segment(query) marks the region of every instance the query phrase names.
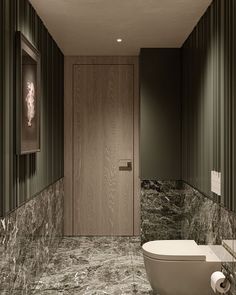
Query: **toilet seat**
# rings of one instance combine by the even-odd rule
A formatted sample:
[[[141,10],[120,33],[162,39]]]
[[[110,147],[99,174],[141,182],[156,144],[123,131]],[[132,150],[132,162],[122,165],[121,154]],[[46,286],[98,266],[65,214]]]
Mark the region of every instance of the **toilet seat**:
[[[201,247],[198,246],[194,240],[161,240],[157,241],[153,241],[145,243],[142,247],[144,255],[149,256],[147,257],[160,260],[173,261],[206,261],[206,255]]]

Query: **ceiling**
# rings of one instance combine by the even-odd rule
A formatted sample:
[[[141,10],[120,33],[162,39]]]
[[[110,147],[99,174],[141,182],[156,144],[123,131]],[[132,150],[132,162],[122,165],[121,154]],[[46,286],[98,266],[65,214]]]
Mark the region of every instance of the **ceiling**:
[[[65,55],[138,55],[140,48],[163,47],[180,47],[186,39],[209,5],[213,0],[30,0],[30,1]],[[116,38],[122,38],[123,42],[117,43]]]

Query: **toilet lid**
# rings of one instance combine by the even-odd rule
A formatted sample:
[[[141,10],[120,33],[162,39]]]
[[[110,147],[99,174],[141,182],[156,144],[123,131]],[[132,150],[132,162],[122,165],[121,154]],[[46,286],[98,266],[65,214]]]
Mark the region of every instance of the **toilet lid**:
[[[153,241],[145,243],[142,247],[144,255],[148,256],[148,257],[160,260],[183,261],[204,261],[206,260],[206,256],[201,248],[201,247],[198,246],[194,240],[162,240],[158,241]]]

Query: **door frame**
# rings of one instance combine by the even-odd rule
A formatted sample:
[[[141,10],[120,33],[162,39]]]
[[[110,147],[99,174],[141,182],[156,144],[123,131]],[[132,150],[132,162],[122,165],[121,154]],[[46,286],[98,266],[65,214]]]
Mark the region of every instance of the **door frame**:
[[[139,110],[140,106],[139,97],[139,67],[138,56],[66,56],[64,62],[64,162],[64,236],[74,236],[73,223],[74,215],[73,210],[74,198],[74,194],[73,190],[74,186],[73,155],[74,144],[73,135],[74,108],[73,79],[73,71],[74,65],[81,65],[85,64],[90,65],[102,64],[117,65],[133,65],[134,73],[134,84],[133,123],[133,157],[134,161],[133,166],[133,219],[133,235],[136,236],[140,235],[140,189],[139,166]]]

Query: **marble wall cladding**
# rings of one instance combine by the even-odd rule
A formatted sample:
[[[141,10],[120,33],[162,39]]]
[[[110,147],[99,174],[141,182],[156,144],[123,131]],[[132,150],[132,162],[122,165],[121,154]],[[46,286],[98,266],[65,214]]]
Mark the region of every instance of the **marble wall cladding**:
[[[203,195],[198,191],[187,184],[183,183],[181,193],[184,199],[184,205],[183,209],[184,213],[184,217],[182,221],[181,230],[182,232],[181,237],[184,239],[194,239],[197,243],[202,244],[221,244],[223,239],[232,239],[234,232],[234,215],[232,212],[228,211],[222,207],[217,203]]]
[[[153,181],[145,180],[141,182],[141,239],[142,243],[152,240],[159,239],[181,239],[181,229],[182,221],[184,217],[184,197],[181,193],[181,183],[173,181]]]
[[[217,203],[201,194],[200,192],[188,185],[180,181],[155,181],[143,180],[141,184],[141,238],[143,242],[155,239],[193,239],[200,244],[221,244],[223,239],[232,239],[234,236],[234,222],[236,215],[222,207]]]
[[[51,257],[52,253],[54,253],[63,234],[63,206],[64,188],[62,179],[50,186],[38,195],[2,219],[0,223],[0,286],[1,294],[31,294],[31,290],[34,289],[34,284],[43,272]]]

